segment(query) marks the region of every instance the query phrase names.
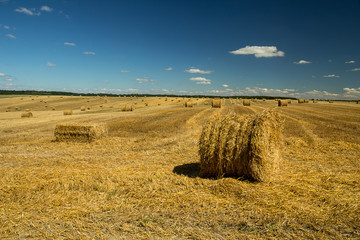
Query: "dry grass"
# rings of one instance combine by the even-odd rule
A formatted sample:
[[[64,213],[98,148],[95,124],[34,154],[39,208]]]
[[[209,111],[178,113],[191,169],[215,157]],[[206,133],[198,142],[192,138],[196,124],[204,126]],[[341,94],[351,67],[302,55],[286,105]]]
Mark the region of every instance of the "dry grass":
[[[210,179],[199,177],[200,166],[198,141],[205,123],[215,114],[223,115],[233,111],[241,115],[247,114],[250,120],[265,108],[274,106],[274,101],[253,103],[251,108],[225,103],[220,110],[199,103],[196,108],[183,109],[183,105],[160,99],[148,97],[149,107],[139,106],[136,111],[129,113],[117,111],[130,102],[129,98],[108,99],[115,108],[98,108],[104,101],[95,97],[85,98],[51,96],[48,105],[56,107],[57,111],[44,111],[44,105],[26,96],[12,98],[0,98],[0,235],[2,239],[316,239],[360,239],[360,167],[359,163],[360,147],[360,108],[353,102],[342,102],[310,104],[297,104],[276,110],[285,119],[283,132],[282,163],[275,178],[269,182],[255,182],[232,178]],[[89,143],[77,142],[53,142],[55,124],[70,120],[62,112],[67,109],[77,109],[86,103],[88,98],[94,111],[71,116],[71,121],[100,123],[109,125],[109,136]],[[5,112],[8,106],[31,110],[37,118],[19,119],[19,112]],[[161,107],[156,106],[159,101],[163,101]]]
[[[277,170],[280,157],[281,123],[280,116],[273,111],[264,111],[253,117],[249,116],[229,115],[224,115],[216,116],[207,123],[203,129],[199,144],[200,166],[201,170],[200,175],[204,177],[211,177],[220,178],[226,176],[251,178],[257,181],[269,181]]]
[[[106,127],[107,126],[97,124],[79,123],[60,123],[62,124],[57,124],[54,131],[54,134],[56,141],[74,141],[87,142],[91,142],[97,139],[100,139],[107,136],[108,135],[108,131]]]

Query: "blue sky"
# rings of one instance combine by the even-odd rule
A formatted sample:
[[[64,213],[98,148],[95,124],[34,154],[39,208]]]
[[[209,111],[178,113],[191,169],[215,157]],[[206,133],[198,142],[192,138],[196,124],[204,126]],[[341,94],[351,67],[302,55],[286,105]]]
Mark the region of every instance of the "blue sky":
[[[0,0],[0,89],[64,90],[78,92],[139,93],[171,94],[238,95],[262,95],[336,99],[360,99],[360,0],[340,1],[208,1],[168,1],[132,0],[127,1],[25,0]]]

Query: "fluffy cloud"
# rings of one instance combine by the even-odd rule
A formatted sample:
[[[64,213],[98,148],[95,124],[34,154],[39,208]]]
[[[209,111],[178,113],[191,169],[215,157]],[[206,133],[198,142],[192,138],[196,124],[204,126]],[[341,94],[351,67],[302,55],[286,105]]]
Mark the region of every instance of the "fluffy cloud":
[[[350,71],[360,71],[360,68],[355,68]]]
[[[135,80],[139,82],[137,83],[151,82],[155,82],[156,80],[149,79],[146,77],[144,78],[138,78]]]
[[[333,74],[328,74],[330,75],[325,75],[322,77],[329,78],[339,78],[340,76]]]
[[[14,80],[11,78],[5,78],[4,81],[11,82]]]
[[[16,39],[16,37],[14,35],[10,34],[6,34],[5,36],[12,39]]]
[[[39,9],[42,11],[50,12],[54,10],[53,9],[47,6],[43,6]]]
[[[53,67],[57,65],[50,62],[47,62],[46,65],[50,67]]]
[[[35,12],[35,9],[29,9],[22,7],[20,7],[14,10],[15,11],[21,13],[23,13],[27,15],[33,16],[34,15],[39,16],[40,14],[40,12]]]
[[[76,44],[74,43],[68,42],[64,42],[64,45],[71,46],[76,46]]]
[[[301,60],[297,62],[292,62],[295,64],[309,64],[312,62],[304,60]]]
[[[169,67],[164,70],[169,71],[173,70],[173,68],[171,67]]]
[[[0,72],[0,77],[5,77],[6,75],[7,74],[1,73]]]
[[[85,51],[87,52],[83,52],[83,54],[88,55],[96,55],[96,53],[91,51]]]
[[[343,88],[343,89],[346,93],[344,94],[349,95],[360,95],[360,88]]]
[[[9,30],[11,28],[9,26],[5,25],[4,24],[3,28]]]
[[[231,54],[238,55],[256,55],[254,56],[258,58],[263,57],[275,57],[279,56],[281,57],[285,55],[286,54],[282,51],[278,51],[276,46],[247,46],[234,51],[230,51]]]
[[[207,70],[202,70],[194,68],[190,68],[190,69],[185,70],[185,72],[192,73],[209,74],[213,71]]]
[[[122,73],[126,73],[130,71],[127,70],[121,70]]]
[[[223,84],[222,87],[227,88],[230,86],[226,84]]]
[[[211,84],[211,80],[209,79],[207,79],[203,77],[194,77],[189,79],[190,81],[194,81],[197,83],[195,84],[199,84],[206,85]]]
[[[345,63],[350,64],[352,64],[356,62],[352,60],[350,61],[345,62]]]

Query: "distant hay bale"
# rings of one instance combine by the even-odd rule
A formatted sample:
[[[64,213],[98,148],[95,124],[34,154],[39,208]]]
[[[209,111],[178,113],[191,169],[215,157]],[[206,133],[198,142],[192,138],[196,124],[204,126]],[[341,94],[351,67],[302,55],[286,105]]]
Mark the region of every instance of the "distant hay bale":
[[[291,100],[287,100],[287,103],[290,104],[293,102]]]
[[[166,99],[165,97],[165,101],[168,101],[167,97]]]
[[[317,100],[313,100],[313,103],[317,103],[318,101]]]
[[[72,115],[73,114],[72,110],[64,110],[63,113],[63,115]]]
[[[30,112],[24,112],[21,114],[21,118],[32,118],[33,116],[34,115]]]
[[[288,101],[286,100],[278,100],[278,105],[279,107],[283,107],[288,105]]]
[[[90,142],[96,139],[99,139],[107,136],[109,134],[105,125],[98,124],[80,123],[67,123],[65,124],[57,124],[55,128],[54,135],[56,139],[56,141],[71,141]]]
[[[189,101],[186,101],[185,103],[185,107],[188,108],[193,107],[193,103]]]
[[[15,109],[16,111],[20,110],[17,106]]]
[[[360,104],[360,100],[356,102],[356,104]]]
[[[304,103],[309,103],[309,99],[304,99]]]
[[[243,106],[250,106],[251,104],[251,103],[250,99],[244,99],[243,102]]]
[[[145,103],[145,106],[148,106],[148,103]]]
[[[122,109],[122,111],[134,111],[135,109],[134,105],[130,104],[125,104],[125,105]]]
[[[329,103],[334,103],[334,101],[329,101]]]
[[[224,115],[216,115],[205,124],[199,142],[200,168],[200,177],[213,177],[218,178],[228,176],[250,178],[256,181],[267,181],[271,180],[279,166],[280,158],[282,121],[279,115],[273,111],[266,110],[254,116]]]
[[[213,99],[212,102],[212,108],[221,108],[221,99]]]
[[[298,99],[298,103],[304,103],[304,99]]]
[[[87,106],[87,110],[90,110],[92,108],[88,107]]]
[[[57,109],[54,107],[52,107],[52,111],[55,111]]]
[[[85,106],[81,106],[81,110],[80,108],[81,111],[86,111],[86,107]]]

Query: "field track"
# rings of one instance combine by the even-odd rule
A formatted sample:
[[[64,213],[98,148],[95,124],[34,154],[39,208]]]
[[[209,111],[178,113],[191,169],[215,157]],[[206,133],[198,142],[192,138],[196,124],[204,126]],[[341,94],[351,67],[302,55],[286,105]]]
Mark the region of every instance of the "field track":
[[[193,108],[184,108],[185,98],[145,98],[32,96],[0,97],[0,238],[5,239],[37,239],[41,238],[90,239],[242,239],[262,239],[266,238],[285,239],[301,238],[318,239],[360,239],[360,105],[353,102],[324,102],[301,104],[294,101],[286,107],[278,107],[275,100],[253,100],[250,107],[244,107],[239,99],[222,99],[222,108],[211,108],[211,102],[206,99],[192,99]],[[282,158],[281,168],[277,179],[269,183],[256,183],[233,178],[205,179],[198,177],[199,170],[198,141],[204,123],[213,115],[232,113],[253,115],[269,108],[275,108],[284,120]],[[67,122],[90,122],[107,124],[109,136],[91,143],[67,143],[54,141],[54,129],[56,124]],[[135,110],[126,113],[120,110],[126,104],[134,104]],[[21,113],[30,108],[34,118],[21,118]],[[63,115],[63,110],[73,109],[73,115]],[[81,106],[91,107],[86,111],[80,111]]]

